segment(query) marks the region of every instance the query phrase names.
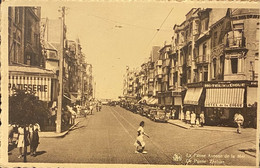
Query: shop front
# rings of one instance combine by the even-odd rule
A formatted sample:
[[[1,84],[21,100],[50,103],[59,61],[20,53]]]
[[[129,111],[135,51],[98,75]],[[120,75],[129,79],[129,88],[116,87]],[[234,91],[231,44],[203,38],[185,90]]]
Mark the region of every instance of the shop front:
[[[10,67],[9,65],[9,95],[13,95],[14,94],[16,90],[23,90],[28,93],[31,93],[38,97],[40,101],[41,100],[47,102],[54,101],[52,100],[57,100],[57,79],[56,74],[52,71],[40,68],[35,67],[23,66],[18,65],[18,66],[11,65]]]
[[[204,94],[202,84],[200,83],[199,85],[195,84],[196,85],[189,85],[184,98],[184,110],[183,108],[185,115],[186,113],[186,111],[195,112],[196,115],[199,115],[204,109],[203,110]]]
[[[204,106],[205,106],[205,110],[206,124],[209,125],[231,126],[235,126],[234,119],[234,115],[237,113],[241,113],[245,119],[245,125],[249,125],[247,123],[252,123],[256,116],[256,107],[254,110],[254,103],[256,106],[256,99],[257,87],[254,86],[247,81],[224,81],[220,82],[211,82],[205,84],[205,90],[206,94]],[[252,105],[250,108],[250,104]]]

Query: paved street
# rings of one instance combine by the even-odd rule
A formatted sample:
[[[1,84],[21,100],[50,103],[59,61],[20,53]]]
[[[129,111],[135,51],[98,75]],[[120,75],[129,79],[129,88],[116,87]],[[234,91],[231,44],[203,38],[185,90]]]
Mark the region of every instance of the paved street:
[[[137,164],[186,164],[229,165],[243,165],[254,166],[256,162],[254,157],[250,156],[239,150],[251,148],[255,148],[256,133],[256,129],[244,129],[242,134],[236,134],[234,128],[234,132],[228,132],[185,129],[166,123],[153,122],[146,118],[117,106],[118,107],[103,106],[102,112],[94,112],[94,115],[89,116],[85,119],[81,119],[81,122],[63,138],[41,138],[38,150],[39,155],[35,157],[28,156],[28,162],[73,163],[114,163]],[[134,143],[139,125],[143,119],[146,124],[144,128],[146,133],[150,135],[150,139],[145,138],[147,154],[134,154],[135,148]],[[18,154],[17,148],[10,152],[9,159],[10,162],[20,162],[23,160],[17,158]]]

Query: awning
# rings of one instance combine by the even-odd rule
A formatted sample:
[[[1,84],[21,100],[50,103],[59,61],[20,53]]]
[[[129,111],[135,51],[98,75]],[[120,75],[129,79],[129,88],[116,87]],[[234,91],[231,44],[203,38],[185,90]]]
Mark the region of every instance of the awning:
[[[149,97],[145,96],[140,100],[139,99],[138,103],[143,102],[145,100],[147,103],[148,98]]]
[[[77,97],[76,97],[71,94],[71,103],[74,103],[78,100]]]
[[[247,90],[247,107],[252,107],[256,105],[257,99],[257,87],[248,87]]]
[[[188,89],[185,96],[184,100],[184,104],[198,105],[199,103],[199,99],[201,95],[203,88],[188,88]]]
[[[158,104],[158,99],[156,98],[155,97],[151,103],[151,104],[156,105],[154,104]]]
[[[148,104],[150,104],[153,99],[153,97],[149,97],[147,101],[145,102]]]
[[[151,98],[148,102],[147,104],[152,105],[158,104],[158,99],[155,98]]]
[[[71,101],[72,101],[71,98],[70,98],[64,94],[63,97]]]
[[[244,97],[244,93],[245,89],[243,88],[208,88],[206,90],[205,107],[220,107],[239,108],[243,108]]]

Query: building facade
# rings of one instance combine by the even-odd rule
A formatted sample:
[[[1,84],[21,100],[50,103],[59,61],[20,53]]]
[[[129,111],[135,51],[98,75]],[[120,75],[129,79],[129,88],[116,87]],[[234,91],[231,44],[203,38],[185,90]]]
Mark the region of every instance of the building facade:
[[[179,25],[174,25],[172,40],[170,45],[166,44],[158,50],[159,58],[142,65],[142,72],[147,72],[147,76],[143,75],[142,79],[146,79],[148,85],[143,84],[141,96],[152,96],[151,87],[156,93],[156,97],[158,101],[158,106],[163,106],[170,109],[175,113],[174,119],[178,119],[185,120],[186,111],[193,111],[198,115],[204,110],[206,118],[206,124],[213,125],[232,125],[234,114],[240,111],[245,118],[245,126],[256,126],[256,117],[258,78],[259,38],[259,10],[255,9],[251,9],[201,8],[192,8],[186,15],[186,19]],[[153,70],[155,75],[150,75]],[[144,93],[147,89],[147,94]]]

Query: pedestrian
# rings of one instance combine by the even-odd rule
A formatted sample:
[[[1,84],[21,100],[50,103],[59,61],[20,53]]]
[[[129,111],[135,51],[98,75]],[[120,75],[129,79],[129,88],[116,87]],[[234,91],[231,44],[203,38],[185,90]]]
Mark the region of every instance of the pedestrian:
[[[190,112],[188,109],[186,112],[185,120],[186,118],[186,123],[189,124],[190,124],[191,117]]]
[[[148,151],[144,151],[145,145],[145,141],[144,143],[143,137],[144,135],[148,137],[149,139],[149,135],[147,135],[144,131],[144,125],[145,125],[144,121],[141,121],[140,124],[140,126],[137,131],[137,136],[136,140],[134,144],[136,146],[136,150],[135,153],[141,153],[146,154],[147,152]]]
[[[31,156],[35,156],[34,157],[36,156],[36,151],[39,144],[39,139],[38,130],[39,132],[38,127],[38,126],[36,123],[33,127],[33,131],[31,139],[30,146],[32,150],[31,151]]]
[[[241,134],[241,126],[242,126],[244,121],[244,117],[241,115],[243,114],[237,113],[234,115],[234,120],[237,124],[237,133]]]
[[[89,107],[91,115],[93,114],[93,106],[91,102]]]
[[[195,124],[196,119],[196,115],[193,110],[191,113],[190,124],[191,122],[191,126],[192,128]]]
[[[200,126],[203,127],[205,122],[205,118],[204,111],[202,111],[200,115]]]
[[[19,148],[19,154],[18,158],[21,158],[23,155],[22,150],[25,146],[26,149],[29,144],[28,135],[28,133],[26,132],[24,132],[24,127],[26,126],[20,126],[18,129],[18,137],[17,144],[17,148]],[[26,135],[26,139],[25,137],[24,135]]]

